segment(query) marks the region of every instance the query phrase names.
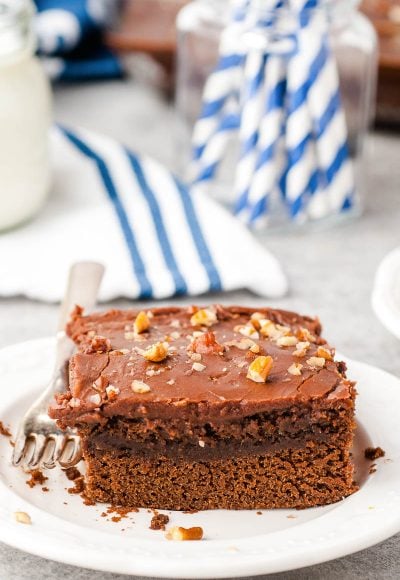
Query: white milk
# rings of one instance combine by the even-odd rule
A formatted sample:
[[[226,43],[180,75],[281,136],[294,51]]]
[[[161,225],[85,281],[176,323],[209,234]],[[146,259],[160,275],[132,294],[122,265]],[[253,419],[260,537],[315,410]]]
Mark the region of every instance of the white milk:
[[[50,182],[50,169],[48,145],[48,139],[51,114],[51,104],[49,84],[38,60],[34,55],[35,48],[32,30],[32,22],[33,8],[30,0],[0,0],[0,230],[10,228],[32,217],[41,207],[49,190]]]

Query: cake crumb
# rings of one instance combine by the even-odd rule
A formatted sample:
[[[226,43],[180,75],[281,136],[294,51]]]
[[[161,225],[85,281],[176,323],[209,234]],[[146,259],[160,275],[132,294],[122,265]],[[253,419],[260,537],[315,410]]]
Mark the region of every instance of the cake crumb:
[[[372,464],[370,468],[369,469],[369,474],[372,474],[376,472],[377,471],[376,466],[376,464]]]
[[[101,514],[102,517],[107,517],[105,516],[111,515],[110,521],[117,523],[128,516],[132,512],[139,512],[138,508],[127,508],[119,506],[109,506],[106,511]]]
[[[152,530],[160,530],[164,531],[166,527],[166,524],[170,523],[169,522],[169,516],[165,514],[161,514],[157,512],[153,512],[155,513],[151,519],[149,528]]]
[[[85,489],[85,484],[83,476],[82,476],[73,480],[73,487],[69,488],[67,488],[68,493],[71,494],[81,494]]]
[[[45,492],[49,492],[49,488],[45,486],[43,488],[42,486],[42,491]]]
[[[289,514],[291,515],[286,516],[288,520],[289,519],[297,519],[297,516],[293,515]]]
[[[31,488],[35,487],[37,485],[42,485],[49,479],[38,469],[33,470],[29,471],[30,479],[26,481],[26,484]]]
[[[374,447],[368,447],[367,449],[366,447],[364,454],[366,459],[371,460],[375,460],[377,459],[385,456],[385,451],[380,447],[372,448]]]
[[[7,427],[0,421],[0,435],[2,435],[6,437],[10,437],[12,436],[11,433]]]
[[[262,515],[262,512],[261,511],[257,511],[256,514],[257,515]]]
[[[64,470],[63,470],[68,480],[73,481],[81,477],[82,477],[82,475],[80,471],[75,467],[70,467]]]
[[[96,502],[93,500],[89,498],[83,493],[82,492],[81,496],[83,500],[84,505],[88,506],[92,506],[96,505]]]

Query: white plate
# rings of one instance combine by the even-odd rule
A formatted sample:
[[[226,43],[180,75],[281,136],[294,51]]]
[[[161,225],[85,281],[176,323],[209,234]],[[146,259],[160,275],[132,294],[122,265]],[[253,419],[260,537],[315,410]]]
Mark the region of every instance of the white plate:
[[[379,266],[375,278],[372,296],[372,305],[375,313],[385,327],[400,340],[400,248],[396,248],[386,255]]]
[[[162,532],[148,530],[151,514],[146,510],[134,513],[117,523],[101,516],[105,505],[84,506],[80,497],[68,494],[66,488],[72,485],[59,470],[49,471],[48,493],[44,493],[39,486],[31,489],[26,485],[27,475],[10,465],[11,446],[7,438],[0,436],[0,541],[34,554],[66,563],[110,572],[160,577],[209,578],[236,577],[281,571],[311,565],[348,554],[375,544],[400,530],[400,431],[397,412],[400,407],[400,380],[379,369],[348,360],[349,376],[358,381],[359,396],[357,402],[358,427],[354,454],[357,462],[360,491],[343,501],[330,506],[299,511],[291,510],[264,511],[260,516],[254,511],[216,511],[187,514],[170,512],[170,525],[203,526],[206,538],[200,542],[169,542]],[[1,387],[0,420],[10,425],[14,433],[20,415],[46,382],[52,366],[53,340],[45,339],[13,346],[0,351],[0,377]],[[364,448],[370,445],[381,446],[386,452],[386,457],[378,461],[377,472],[369,476],[370,463],[363,458]],[[31,515],[32,526],[18,524],[14,518],[14,511],[25,511]]]

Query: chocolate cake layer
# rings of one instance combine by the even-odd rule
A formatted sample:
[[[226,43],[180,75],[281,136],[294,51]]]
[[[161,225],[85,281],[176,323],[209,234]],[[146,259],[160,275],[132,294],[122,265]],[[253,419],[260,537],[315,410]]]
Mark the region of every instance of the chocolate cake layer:
[[[266,454],[210,460],[206,462],[169,459],[161,456],[156,460],[105,451],[102,455],[92,455],[86,450],[87,465],[86,492],[94,501],[109,502],[115,505],[177,510],[291,508],[313,507],[339,501],[357,489],[353,482],[353,473],[348,450],[324,444],[310,442],[301,449],[288,449]]]
[[[329,442],[336,445],[348,443],[352,436],[353,414],[351,407],[344,407],[338,403],[333,407],[325,409],[315,405],[295,405],[289,411],[277,410],[244,418],[239,421],[223,422],[209,422],[196,425],[184,419],[165,420],[131,419],[116,417],[109,419],[106,424],[89,425],[81,429],[81,434],[90,441],[90,450],[94,453],[98,450],[110,449],[123,450],[141,456],[155,456],[159,454],[169,457],[185,457],[202,460],[218,457],[230,457],[234,455],[245,455],[290,447],[299,448],[305,445],[307,441]]]

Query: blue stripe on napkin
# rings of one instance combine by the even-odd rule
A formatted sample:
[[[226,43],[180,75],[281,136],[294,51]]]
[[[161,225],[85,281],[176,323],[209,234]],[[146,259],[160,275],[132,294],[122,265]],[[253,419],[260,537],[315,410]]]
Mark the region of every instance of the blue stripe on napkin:
[[[153,219],[159,242],[160,248],[167,266],[171,273],[175,283],[175,295],[181,295],[187,293],[187,285],[177,265],[163,220],[160,208],[156,198],[146,179],[140,163],[136,156],[127,150],[128,157],[139,184],[144,197],[148,204]]]
[[[103,157],[80,137],[66,128],[60,128],[71,143],[84,155],[95,163],[107,194],[112,203],[120,224],[130,254],[134,272],[140,287],[140,298],[148,298],[153,297],[155,293],[146,273],[146,266],[141,255],[125,208],[111,175],[112,173]],[[131,152],[121,147],[121,151],[128,157],[129,163],[144,198],[147,202],[157,235],[159,249],[163,256],[164,261],[174,281],[175,287],[175,295],[180,295],[188,293],[188,285],[178,265],[165,225],[165,218],[155,192],[151,187],[144,168],[139,158]],[[220,275],[215,263],[201,227],[191,196],[186,188],[179,180],[172,176],[177,196],[181,201],[189,231],[200,262],[207,275],[209,283],[208,291],[221,291],[223,287]]]
[[[107,193],[112,203],[119,220],[130,254],[134,271],[141,289],[140,294],[140,298],[150,298],[153,294],[153,290],[146,273],[146,268],[144,263],[138,250],[134,234],[131,228],[124,208],[118,195],[117,190],[113,182],[109,171],[107,165],[104,160],[85,143],[69,130],[62,128],[62,130],[71,143],[85,155],[96,163]]]
[[[209,291],[220,291],[223,289],[220,277],[209,248],[206,242],[190,196],[187,190],[180,181],[174,178],[175,184],[180,194],[183,205],[190,230],[200,258],[201,262],[205,268],[210,282]]]

